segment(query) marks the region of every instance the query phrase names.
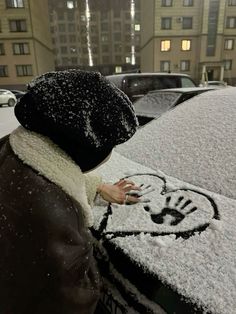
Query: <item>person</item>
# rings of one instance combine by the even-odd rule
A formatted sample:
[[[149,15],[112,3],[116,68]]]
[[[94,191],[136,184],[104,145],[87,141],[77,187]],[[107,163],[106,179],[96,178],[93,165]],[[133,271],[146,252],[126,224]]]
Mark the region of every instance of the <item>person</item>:
[[[132,181],[122,180],[114,184],[103,183],[99,176],[87,173],[108,159],[114,146],[128,140],[136,132],[137,122],[132,105],[127,96],[114,86],[98,73],[74,70],[49,72],[38,77],[29,83],[27,92],[15,106],[15,115],[21,125],[8,136],[0,140],[0,249],[1,253],[0,264],[0,314],[89,314],[95,311],[101,288],[101,281],[93,255],[91,234],[89,229],[93,223],[92,203],[98,193],[109,202],[115,202],[121,204],[126,201],[137,202],[137,197],[128,196],[127,192],[139,189]]]

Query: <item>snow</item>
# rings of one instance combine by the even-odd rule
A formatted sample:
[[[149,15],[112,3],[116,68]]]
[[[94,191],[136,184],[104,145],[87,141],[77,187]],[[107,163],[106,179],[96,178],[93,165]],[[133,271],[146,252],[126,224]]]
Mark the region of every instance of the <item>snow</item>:
[[[213,313],[226,314],[234,314],[236,306],[236,260],[235,251],[236,229],[236,200],[224,196],[196,186],[169,176],[158,170],[155,172],[151,169],[141,165],[113,152],[111,159],[96,170],[103,175],[105,181],[115,182],[127,173],[135,175],[129,179],[137,183],[151,184],[156,190],[146,195],[150,200],[150,211],[143,210],[145,205],[141,203],[134,205],[112,205],[112,213],[108,218],[106,229],[103,230],[103,239],[112,242],[127,254],[148,273],[156,274],[161,281],[169,285],[180,294],[190,299],[194,303],[203,308],[206,313],[210,309]],[[181,210],[186,214],[183,220],[176,225],[171,225],[171,219],[159,224],[153,222],[151,218],[151,212],[155,214],[160,213],[163,207],[176,208],[180,213],[183,201],[179,201],[180,196],[192,201]],[[205,223],[209,224],[205,231],[195,233],[187,239],[180,237],[176,239],[175,233],[193,229]],[[106,205],[94,207],[95,221],[94,229],[98,229],[106,211]],[[198,207],[194,212],[189,211],[194,207]],[[172,198],[166,203],[167,196]],[[159,233],[166,234],[166,236],[159,236]],[[119,232],[123,233],[122,237]]]
[[[140,116],[152,117],[156,117],[159,116],[173,106],[179,97],[180,97],[181,93],[177,93],[169,92],[171,93],[164,92],[160,92],[154,93],[154,92],[148,94],[139,100],[137,100],[134,104],[136,114]]]
[[[116,151],[127,157],[151,168],[154,170],[159,169],[169,175],[190,183],[224,195],[230,197],[236,198],[236,99],[236,87],[230,87],[201,94],[179,105],[156,120],[139,129],[137,133],[130,140],[123,144],[116,147]]]
[[[20,125],[19,124],[14,115],[14,108],[12,107],[1,107],[0,110],[0,138],[1,138],[10,133],[16,128]]]

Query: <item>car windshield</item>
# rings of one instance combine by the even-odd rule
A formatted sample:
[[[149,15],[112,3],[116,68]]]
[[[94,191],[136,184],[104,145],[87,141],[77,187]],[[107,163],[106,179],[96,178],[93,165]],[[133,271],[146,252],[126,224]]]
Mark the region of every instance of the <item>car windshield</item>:
[[[137,115],[151,117],[155,117],[159,116],[163,113],[169,109],[174,106],[174,105],[180,97],[182,93],[174,92],[163,92],[159,91],[161,92],[156,92],[150,93],[138,100],[134,103],[135,111]]]

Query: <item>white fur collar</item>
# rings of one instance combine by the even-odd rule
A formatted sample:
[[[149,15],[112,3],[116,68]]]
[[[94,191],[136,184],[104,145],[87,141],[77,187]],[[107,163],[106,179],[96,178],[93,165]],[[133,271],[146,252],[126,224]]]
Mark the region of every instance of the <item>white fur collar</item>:
[[[62,188],[62,190],[73,198],[81,205],[87,226],[92,226],[93,222],[93,216],[91,208],[88,202],[88,199],[86,193],[85,178],[78,165],[61,149],[48,138],[37,133],[29,131],[20,126],[10,135],[10,144],[15,154],[25,163],[37,171],[49,180]]]

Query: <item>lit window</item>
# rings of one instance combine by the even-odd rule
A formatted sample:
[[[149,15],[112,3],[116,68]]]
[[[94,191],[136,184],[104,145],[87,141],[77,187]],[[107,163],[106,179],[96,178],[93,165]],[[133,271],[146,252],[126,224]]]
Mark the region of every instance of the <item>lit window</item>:
[[[226,27],[229,28],[236,28],[236,17],[227,17],[226,23]]]
[[[120,66],[116,66],[115,69],[115,73],[122,73],[122,67]]]
[[[231,70],[232,68],[232,60],[224,60],[224,69],[227,70]]]
[[[171,41],[169,40],[161,40],[161,51],[170,51]]]
[[[72,1],[67,1],[67,8],[69,9],[73,9],[74,7],[74,2]]]
[[[181,43],[181,50],[186,51],[192,50],[191,49],[191,40],[182,40]]]
[[[232,39],[226,39],[225,42],[224,49],[227,50],[233,50],[234,44],[234,40]]]
[[[190,69],[190,61],[188,60],[182,60],[180,63],[180,70],[183,71],[189,71]]]
[[[140,31],[140,24],[135,24],[135,31]]]
[[[126,57],[126,59],[125,57],[126,63],[131,63],[131,58],[130,57]]]
[[[160,70],[163,72],[169,72],[170,70],[170,61],[160,61]]]

